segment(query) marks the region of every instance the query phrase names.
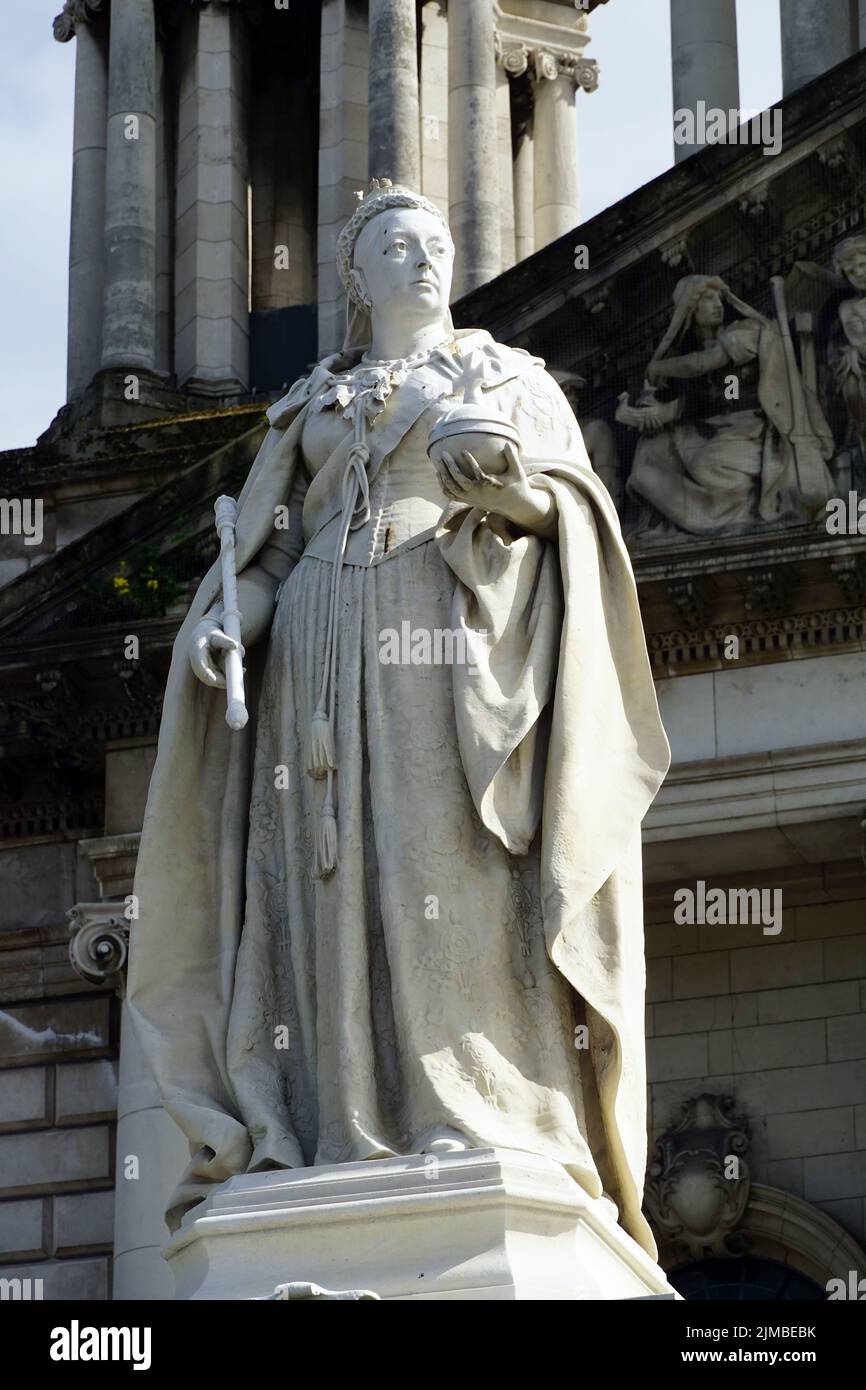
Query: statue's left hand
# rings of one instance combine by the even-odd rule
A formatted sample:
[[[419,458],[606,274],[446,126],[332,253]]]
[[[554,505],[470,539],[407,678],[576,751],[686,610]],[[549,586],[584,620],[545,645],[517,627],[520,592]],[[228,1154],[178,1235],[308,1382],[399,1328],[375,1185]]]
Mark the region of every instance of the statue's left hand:
[[[507,468],[495,476],[485,473],[469,451],[461,451],[458,458],[443,450],[436,465],[440,483],[444,492],[450,499],[481,510],[499,514],[518,528],[545,536],[553,536],[556,528],[557,512],[555,498],[547,490],[532,483],[523,465],[517,448],[507,441],[502,448]]]

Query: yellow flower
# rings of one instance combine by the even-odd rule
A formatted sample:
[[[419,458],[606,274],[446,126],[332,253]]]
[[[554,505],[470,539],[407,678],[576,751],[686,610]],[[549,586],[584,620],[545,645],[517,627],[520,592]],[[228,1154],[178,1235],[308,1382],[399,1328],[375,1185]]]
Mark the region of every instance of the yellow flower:
[[[128,590],[129,586],[129,581],[123,576],[115,576],[113,580],[113,585],[115,589],[121,592]]]
[[[159,581],[155,578],[147,579],[146,586],[147,588],[153,590],[158,589],[159,585]]]

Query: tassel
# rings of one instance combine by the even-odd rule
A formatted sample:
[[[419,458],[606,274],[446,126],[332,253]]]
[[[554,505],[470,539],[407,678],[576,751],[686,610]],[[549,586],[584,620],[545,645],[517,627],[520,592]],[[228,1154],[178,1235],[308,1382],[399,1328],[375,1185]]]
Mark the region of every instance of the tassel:
[[[331,722],[324,710],[320,708],[313,715],[310,727],[310,758],[307,772],[312,778],[320,779],[336,769],[335,746]]]
[[[314,877],[320,880],[329,876],[336,869],[337,855],[337,829],[333,801],[329,794],[320,818],[316,836]]]

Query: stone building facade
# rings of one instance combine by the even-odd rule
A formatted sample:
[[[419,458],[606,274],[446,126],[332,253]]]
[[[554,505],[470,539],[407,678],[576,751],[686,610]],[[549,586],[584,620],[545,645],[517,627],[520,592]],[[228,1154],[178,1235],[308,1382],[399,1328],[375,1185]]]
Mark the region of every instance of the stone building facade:
[[[449,212],[459,255],[455,320],[542,355],[571,397],[596,467],[615,498],[630,545],[674,766],[645,826],[651,1165],[647,1198],[665,1268],[688,1296],[825,1297],[828,1280],[866,1273],[866,786],[861,689],[866,672],[866,554],[856,504],[866,490],[858,307],[866,288],[866,63],[849,0],[784,0],[781,150],[769,157],[759,142],[677,145],[675,167],[587,223],[580,224],[575,114],[599,81],[588,38],[592,8],[543,0],[328,0],[283,8],[256,0],[189,5],[160,0],[67,0],[54,35],[76,41],[76,94],[70,271],[69,400],[33,448],[0,454],[0,496],[43,503],[42,537],[0,537],[0,1276],[43,1280],[45,1298],[171,1297],[159,1251],[161,1203],[186,1157],[122,1022],[123,965],[135,908],[128,901],[170,647],[191,591],[214,555],[213,498],[238,491],[264,433],[262,406],[310,360],[338,346],[342,309],[332,260],[335,236],[368,174],[413,182]],[[693,5],[671,0],[675,110],[738,107],[735,0]],[[757,922],[716,921],[706,904],[721,889],[726,904],[766,906]],[[834,499],[844,500],[846,524],[829,525]]]

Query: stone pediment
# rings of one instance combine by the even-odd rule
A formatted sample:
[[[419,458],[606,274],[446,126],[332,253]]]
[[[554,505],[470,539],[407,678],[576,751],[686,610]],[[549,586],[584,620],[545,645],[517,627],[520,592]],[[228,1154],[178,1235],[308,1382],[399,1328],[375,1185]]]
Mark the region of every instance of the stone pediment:
[[[52,525],[45,527],[47,545],[32,559],[6,536],[1,560],[14,571],[6,580],[0,564],[0,666],[27,666],[41,648],[100,645],[102,629],[112,626],[110,605],[101,610],[98,601],[91,602],[92,622],[87,619],[88,600],[98,599],[100,586],[138,547],[163,552],[182,528],[188,549],[199,539],[206,550],[211,546],[213,500],[221,491],[239,490],[267,427],[261,405],[182,416],[86,433],[74,454],[67,445],[49,444],[0,454],[0,496],[40,498]],[[149,619],[166,617],[155,602],[149,609]]]

